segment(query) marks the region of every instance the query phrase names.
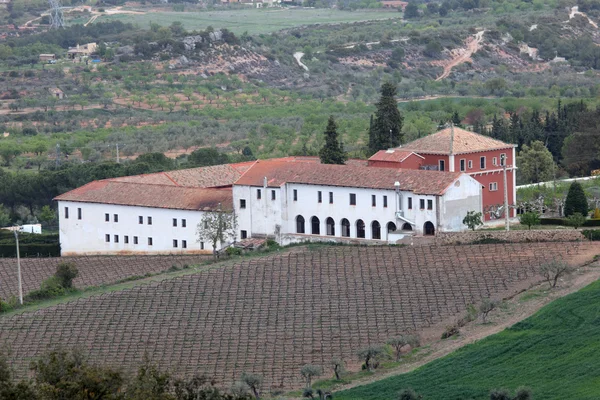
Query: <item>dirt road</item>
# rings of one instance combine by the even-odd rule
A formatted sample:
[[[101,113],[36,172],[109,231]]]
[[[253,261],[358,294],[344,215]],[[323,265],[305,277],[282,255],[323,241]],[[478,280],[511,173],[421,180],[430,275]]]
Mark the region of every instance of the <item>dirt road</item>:
[[[484,30],[478,32],[471,38],[467,39],[466,48],[462,49],[455,50],[456,56],[444,67],[444,71],[435,81],[439,81],[446,78],[450,75],[452,68],[463,63],[471,60],[471,56],[475,53],[480,49],[480,45],[483,40]]]

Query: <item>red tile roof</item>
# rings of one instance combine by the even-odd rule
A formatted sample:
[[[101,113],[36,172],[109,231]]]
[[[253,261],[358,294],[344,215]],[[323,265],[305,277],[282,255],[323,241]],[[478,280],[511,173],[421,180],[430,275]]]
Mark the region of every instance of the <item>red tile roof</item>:
[[[516,145],[505,143],[501,141],[456,127],[451,127],[439,131],[401,146],[397,149],[408,150],[423,154],[459,154],[501,149],[512,148]]]
[[[381,150],[368,159],[371,161],[381,161],[400,162],[400,163],[406,159],[413,154],[420,158],[424,158],[410,150],[405,150],[398,148],[397,149]]]
[[[309,163],[293,163],[282,161],[258,161],[234,184],[252,186],[262,186],[265,176],[269,187],[279,187],[286,183],[309,184],[331,186],[368,188],[377,189],[395,189],[394,183],[399,181],[401,190],[410,191],[416,194],[425,194],[436,195],[443,194],[447,187],[460,177],[461,172],[447,172],[420,170],[368,167],[364,166],[340,165],[333,165]]]
[[[148,207],[156,208],[209,211],[218,210],[220,206],[223,211],[229,211],[233,209],[232,188],[221,189],[184,187],[169,185],[124,182],[107,179],[108,180],[95,181],[56,197],[55,200],[62,201],[69,201]]]
[[[113,181],[145,184],[154,184],[201,188],[231,186],[255,161],[242,163],[219,165],[163,172],[115,178],[112,178]]]
[[[267,161],[277,161],[296,162],[300,162],[313,163],[320,164],[320,158],[317,156],[287,156],[289,157],[284,157],[264,160]],[[362,165],[366,166],[368,164],[366,160],[360,159],[348,159],[345,164],[348,165]]]

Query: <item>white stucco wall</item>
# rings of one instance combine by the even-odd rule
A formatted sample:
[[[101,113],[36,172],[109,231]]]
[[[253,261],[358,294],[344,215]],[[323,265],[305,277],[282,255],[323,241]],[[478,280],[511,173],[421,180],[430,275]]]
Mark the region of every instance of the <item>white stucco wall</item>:
[[[483,208],[482,203],[482,186],[479,182],[465,174],[463,174],[444,194],[440,199],[440,207],[439,230],[447,232],[455,232],[464,231],[468,229],[462,222],[468,211],[482,212]]]
[[[299,214],[305,218],[305,235],[311,235],[311,217],[319,218],[319,228],[320,236],[328,236],[326,222],[328,217],[333,218],[335,224],[333,237],[342,237],[341,221],[345,218],[350,221],[350,238],[357,238],[357,222],[360,218],[365,224],[365,239],[372,239],[372,221],[378,221],[381,226],[381,240],[387,240],[387,224],[392,221],[399,230],[405,222],[396,218],[397,198],[395,190],[387,190],[295,184],[287,184],[279,188],[272,188],[241,186],[234,186],[233,192],[240,231],[245,230],[249,237],[267,235],[276,237],[280,242],[285,243],[301,240],[303,236],[296,235],[296,219]],[[409,192],[401,192],[401,200],[405,218],[415,223],[413,227],[417,233],[422,233],[423,226],[428,220],[437,227],[436,196],[415,195]],[[350,193],[356,194],[356,205],[350,205]],[[246,199],[246,209],[240,209],[240,199]],[[271,200],[271,190],[276,190],[276,200]],[[428,200],[433,202],[433,210],[427,210]],[[261,199],[257,199],[256,192],[259,188],[262,192]],[[372,195],[376,195],[376,206],[372,207]],[[408,209],[408,197],[412,198],[412,209]],[[384,207],[383,196],[387,196],[388,207]],[[333,204],[329,202],[329,192],[333,193]],[[424,200],[425,208],[420,209],[420,200]],[[318,202],[318,191],[321,191],[322,201]],[[297,200],[294,200],[294,190],[297,190]],[[279,234],[276,232],[279,224]]]
[[[212,243],[204,243],[204,250],[196,237],[197,226],[204,213],[199,211],[164,209],[142,207],[58,201],[61,251],[63,255],[86,254],[117,254],[138,253],[142,254],[161,253],[212,253]],[[65,207],[69,207],[69,219],[65,218]],[[115,244],[114,235],[119,235],[119,241]],[[105,213],[109,213],[109,222],[105,221]],[[173,218],[177,218],[177,226],[173,227]],[[78,208],[81,208],[81,219],[78,219]],[[118,222],[114,222],[114,214],[118,214]],[[143,224],[139,224],[139,216],[143,216]],[[148,225],[148,217],[152,217],[152,225]],[[186,219],[186,227],[182,227],[182,219]],[[134,244],[134,236],[138,236],[138,244]],[[184,239],[187,243],[187,249],[182,247]],[[110,241],[106,242],[106,234],[110,235]],[[128,236],[129,243],[125,243],[125,236]],[[177,247],[174,247],[173,240],[177,240]],[[152,238],[152,246],[148,242],[148,238]]]

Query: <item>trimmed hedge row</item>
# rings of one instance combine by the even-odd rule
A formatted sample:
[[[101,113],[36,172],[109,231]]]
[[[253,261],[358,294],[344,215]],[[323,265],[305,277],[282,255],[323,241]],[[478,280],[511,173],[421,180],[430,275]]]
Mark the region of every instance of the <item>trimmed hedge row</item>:
[[[553,225],[566,226],[567,222],[566,218],[540,218],[540,225]],[[600,227],[600,219],[588,219],[584,222],[583,226],[588,227]]]
[[[586,237],[586,239],[593,241],[600,241],[600,230],[581,230],[582,234]]]
[[[47,243],[25,244],[20,243],[19,246],[20,257],[60,257],[60,245],[57,243]],[[10,244],[0,244],[0,257],[7,257],[11,258],[16,257],[16,247],[14,243]]]

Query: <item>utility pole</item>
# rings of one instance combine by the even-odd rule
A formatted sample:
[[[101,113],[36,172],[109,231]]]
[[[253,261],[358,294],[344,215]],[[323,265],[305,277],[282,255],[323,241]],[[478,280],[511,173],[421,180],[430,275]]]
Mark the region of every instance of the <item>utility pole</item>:
[[[18,279],[19,301],[22,306],[23,304],[23,295],[22,286],[21,271],[20,256],[19,245],[18,228],[16,225],[14,228],[14,234],[16,242],[16,247],[17,265]]]
[[[504,203],[505,225],[505,230],[508,231],[510,230],[509,219],[508,196],[507,179],[507,173],[506,169],[507,169],[506,157],[503,153],[501,156],[501,161],[503,168],[503,174],[504,196]]]
[[[55,160],[56,168],[58,168],[60,164],[60,145],[61,144],[57,143],[56,148],[56,155]]]
[[[116,163],[120,163],[119,154],[119,145],[120,144],[116,143]]]

